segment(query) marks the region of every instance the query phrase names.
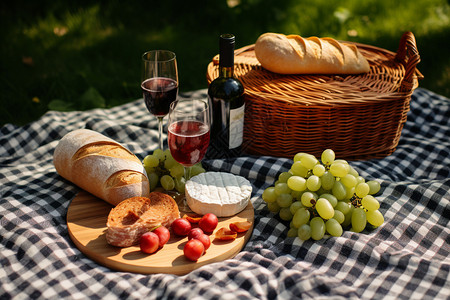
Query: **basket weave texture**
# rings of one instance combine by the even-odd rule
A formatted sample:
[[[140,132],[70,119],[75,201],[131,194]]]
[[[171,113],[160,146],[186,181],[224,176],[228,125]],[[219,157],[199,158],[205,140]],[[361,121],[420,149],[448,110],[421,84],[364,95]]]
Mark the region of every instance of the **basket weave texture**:
[[[298,152],[305,152],[319,156],[324,149],[330,148],[334,150],[337,157],[345,159],[363,159],[382,158],[393,153],[398,143],[406,119],[412,93],[418,85],[418,81],[422,76],[416,67],[420,60],[414,36],[411,32],[405,32],[401,38],[397,53],[369,45],[354,43],[370,63],[369,73],[358,75],[284,75],[273,73],[262,68],[254,55],[254,44],[235,50],[235,75],[244,83],[246,108],[244,124],[244,138],[243,149],[247,154],[266,155],[291,158]],[[207,79],[209,83],[219,75],[217,55],[208,66]]]

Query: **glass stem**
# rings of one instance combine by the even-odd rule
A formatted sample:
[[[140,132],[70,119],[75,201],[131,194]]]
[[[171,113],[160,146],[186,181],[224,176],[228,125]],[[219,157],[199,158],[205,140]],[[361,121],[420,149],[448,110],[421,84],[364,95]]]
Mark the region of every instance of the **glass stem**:
[[[159,139],[159,145],[160,149],[164,151],[164,143],[162,135],[163,131],[163,117],[158,117],[158,123]]]

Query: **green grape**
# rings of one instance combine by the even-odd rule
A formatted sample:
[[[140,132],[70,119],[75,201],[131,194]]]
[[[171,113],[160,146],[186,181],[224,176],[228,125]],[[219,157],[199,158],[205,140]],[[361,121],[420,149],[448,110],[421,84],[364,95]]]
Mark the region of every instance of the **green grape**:
[[[277,196],[276,200],[278,204],[281,208],[289,208],[292,203],[293,203],[293,199],[292,195],[287,193],[284,193]]]
[[[300,153],[295,154],[293,160],[295,162],[300,161],[301,157],[307,153],[302,152],[298,152]]]
[[[163,152],[167,160],[167,157],[172,157],[172,155],[170,151],[170,149],[165,149]]]
[[[305,168],[309,170],[313,169],[313,168],[318,162],[318,161],[313,155],[309,154],[304,154],[306,155],[301,156],[300,162]]]
[[[358,176],[356,177],[357,181],[357,185],[360,183],[364,183],[365,181],[365,180],[362,176]]]
[[[337,205],[338,201],[336,197],[334,195],[326,193],[322,193],[324,194],[320,194],[320,198],[324,198],[328,200],[332,206],[333,208]]]
[[[157,156],[150,154],[145,157],[143,161],[144,167],[148,167],[153,168],[157,167],[159,164],[159,158]]]
[[[175,178],[181,177],[184,176],[184,167],[180,164],[177,163],[171,167],[169,171],[170,171],[170,175]]]
[[[169,175],[165,175],[161,177],[160,182],[162,187],[167,191],[173,190],[175,187],[175,182],[173,178]]]
[[[305,223],[298,228],[297,234],[298,238],[304,241],[309,240],[311,237],[311,227]]]
[[[275,188],[273,187],[269,187],[265,189],[262,195],[262,199],[267,203],[271,203],[275,202],[277,198],[277,194],[275,192]]]
[[[326,231],[324,220],[320,217],[313,217],[310,222],[311,232],[311,236],[314,240],[318,240],[322,239],[325,233],[325,229]]]
[[[346,215],[350,212],[351,208],[351,204],[343,201],[339,201],[336,206],[335,209],[340,211],[345,215]]]
[[[192,177],[202,173],[205,173],[205,169],[202,167],[201,163],[196,163],[198,164],[193,165],[190,170],[190,176]]]
[[[350,174],[348,174],[343,177],[340,178],[341,183],[342,182],[345,187],[350,188],[355,187],[357,183],[356,177]]]
[[[343,229],[339,222],[335,219],[332,218],[327,221],[326,222],[326,231],[331,235],[337,237],[341,236],[343,232]]]
[[[324,165],[320,164],[316,164],[313,168],[313,174],[319,177],[323,176],[324,172],[325,174],[326,169]]]
[[[321,181],[320,177],[319,177],[315,175],[311,175],[306,181],[306,186],[308,189],[309,190],[314,192],[319,190],[321,186]]]
[[[155,190],[158,185],[159,181],[159,177],[157,173],[151,172],[153,173],[147,173],[149,182],[150,190],[151,191]]]
[[[349,212],[345,214],[344,213],[345,218],[342,224],[341,224],[343,228],[349,227],[351,224],[352,215],[354,208],[353,204],[352,206],[351,204],[349,207]]]
[[[335,158],[335,154],[333,150],[331,149],[327,149],[323,151],[321,155],[321,159],[322,163],[328,166],[332,164],[334,162]]]
[[[280,208],[276,201],[275,202],[271,202],[267,203],[267,206],[269,210],[270,211],[274,213],[278,213],[280,210]]]
[[[354,196],[355,192],[355,187],[351,187],[353,188],[346,188],[346,195],[344,199],[345,200],[349,200]]]
[[[350,168],[350,166],[348,162],[346,160],[340,159],[338,159],[333,162],[340,163],[341,163],[349,166]]]
[[[164,167],[168,170],[178,162],[173,158],[173,157],[169,149],[167,149],[163,151],[165,157],[164,162]]]
[[[346,190],[344,185],[340,181],[336,181],[333,186],[332,189],[332,193],[339,201],[344,200],[347,194],[347,190]]]
[[[298,229],[296,228],[291,228],[288,230],[287,237],[297,237],[298,233]]]
[[[289,207],[282,207],[281,209],[280,207],[279,215],[281,219],[285,221],[289,221],[292,220],[293,215],[292,214],[290,211]]]
[[[300,198],[303,193],[302,191],[296,191],[292,190],[291,195],[292,195],[294,199],[299,200],[300,200]]]
[[[163,151],[164,150],[159,149],[157,149],[153,151],[153,155],[157,157],[161,163],[162,162],[165,160],[165,155]]]
[[[369,189],[370,189],[368,184],[366,183],[359,183],[355,188],[355,194],[360,198],[362,198],[369,194]]]
[[[343,223],[345,219],[345,215],[339,210],[334,210],[334,214],[333,219],[336,219],[340,225],[341,224]]]
[[[310,211],[304,208],[299,208],[293,216],[292,221],[294,227],[299,228],[301,225],[306,224],[307,224],[310,219]]]
[[[369,195],[373,195],[379,192],[381,187],[379,182],[374,180],[371,180],[366,182],[369,186]]]
[[[334,210],[331,204],[327,199],[323,198],[319,198],[316,203],[315,207],[320,216],[324,219],[331,219],[334,215]]]
[[[312,207],[313,205],[312,201],[314,204],[318,197],[317,194],[316,194],[312,192],[306,192],[302,194],[301,198],[301,202],[303,206],[308,207]]]
[[[359,208],[355,208],[352,213],[351,220],[352,230],[355,232],[361,232],[366,226],[367,221],[366,217],[366,213],[362,208],[358,207]]]
[[[166,156],[166,158],[164,162],[164,166],[166,170],[168,170],[172,168],[174,166],[178,164],[178,162],[171,156]]]
[[[293,175],[300,176],[306,178],[308,174],[308,169],[304,167],[301,163],[301,161],[297,161],[292,164],[290,171]]]
[[[335,182],[335,177],[328,171],[326,171],[321,177],[321,181],[322,187],[326,190],[331,190]]]
[[[185,191],[185,185],[186,181],[184,177],[175,177],[174,181],[175,183],[175,189],[180,193],[184,193]]]
[[[291,190],[288,186],[287,183],[277,183],[275,186],[275,191],[277,195],[284,194],[288,194],[292,191]]]
[[[301,192],[305,190],[306,190],[306,179],[300,176],[292,175],[294,176],[289,177],[288,181],[287,179],[287,184],[290,189],[294,191],[298,191]]]
[[[278,180],[278,182],[286,183],[288,180],[292,175],[290,172],[283,172],[279,175]]]
[[[151,173],[157,173],[157,172],[156,168],[152,167],[149,167],[144,165],[144,169],[146,170],[147,175]]]
[[[330,169],[331,174],[336,177],[343,177],[348,174],[350,167],[349,169],[349,165],[341,162],[336,161],[331,164]]]
[[[366,195],[366,196],[362,198],[361,203],[363,206],[363,207],[369,211],[374,211],[379,209],[380,205],[380,204],[376,198],[370,195]]]
[[[325,194],[331,192],[324,189],[323,188],[322,186],[318,191],[314,192],[318,195],[320,195]]]
[[[290,206],[291,213],[294,215],[298,210],[298,209],[303,208],[303,206],[300,201],[294,201]]]
[[[349,174],[354,176],[356,179],[359,175],[359,174],[356,169],[354,169],[351,165],[350,167]]]
[[[372,211],[367,211],[366,213],[367,221],[372,225],[376,227],[377,227],[383,224],[384,222],[384,218],[380,211],[379,210],[376,210]]]

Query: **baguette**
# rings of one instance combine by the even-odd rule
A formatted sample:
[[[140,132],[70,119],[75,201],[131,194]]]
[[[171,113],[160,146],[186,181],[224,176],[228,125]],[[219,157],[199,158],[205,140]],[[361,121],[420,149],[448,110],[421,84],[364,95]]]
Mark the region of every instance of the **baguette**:
[[[106,238],[108,244],[120,247],[128,247],[137,244],[142,234],[160,225],[169,227],[175,219],[180,217],[178,206],[173,198],[166,194],[158,192],[151,192],[148,198],[144,197],[135,197],[124,200],[111,210],[108,216]]]
[[[145,170],[141,162],[133,153],[117,142],[95,131],[84,129],[79,129],[66,134],[59,142],[54,152],[53,160],[56,171],[63,177],[81,188],[115,206],[122,201],[128,198],[139,196],[148,197],[150,192],[149,183]]]
[[[355,45],[339,42],[331,38],[321,38],[315,37],[303,38],[297,35],[288,35],[273,33],[263,33],[257,40],[255,44],[255,55],[262,67],[272,72],[282,74],[356,74],[368,72],[370,68],[367,60],[359,51]]]

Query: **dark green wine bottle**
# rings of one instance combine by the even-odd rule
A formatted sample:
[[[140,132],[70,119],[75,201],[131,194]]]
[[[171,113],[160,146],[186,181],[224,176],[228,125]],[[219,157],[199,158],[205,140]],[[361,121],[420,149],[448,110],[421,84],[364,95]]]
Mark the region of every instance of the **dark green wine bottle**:
[[[238,156],[242,154],[242,149],[244,126],[244,115],[245,111],[244,92],[244,86],[238,79],[234,77],[234,60],[235,36],[231,34],[222,34],[219,39],[219,77],[210,83],[208,90],[208,95],[210,106],[212,110],[211,133],[210,144],[207,157],[212,158],[226,158]]]

